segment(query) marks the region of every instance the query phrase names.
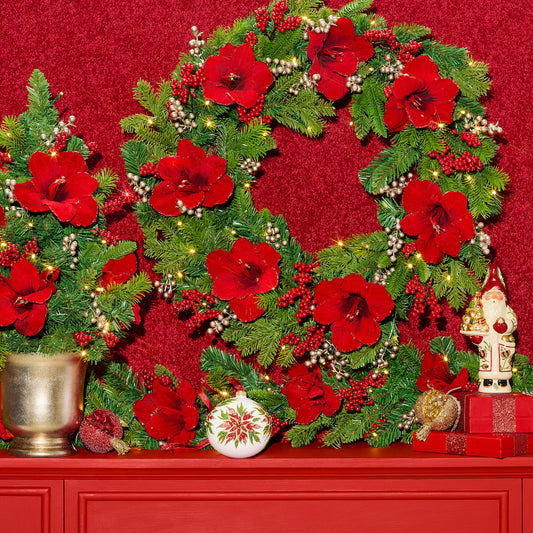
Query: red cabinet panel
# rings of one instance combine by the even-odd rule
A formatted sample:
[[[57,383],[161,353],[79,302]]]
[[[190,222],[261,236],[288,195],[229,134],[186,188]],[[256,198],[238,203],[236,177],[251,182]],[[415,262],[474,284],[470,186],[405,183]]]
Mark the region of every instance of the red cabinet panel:
[[[1,531],[17,533],[57,533],[63,531],[63,482],[58,480],[43,481],[19,480],[0,480],[0,515]]]
[[[277,443],[257,457],[240,460],[229,459],[209,450],[183,452],[175,454],[152,451],[133,450],[125,456],[92,454],[83,450],[74,456],[65,458],[15,458],[0,450],[0,532],[25,533],[171,533],[260,533],[264,532],[315,533],[383,532],[388,533],[533,533],[533,454],[499,459],[413,452],[409,446],[397,444],[385,449],[374,449],[360,444],[336,450],[315,447],[294,449]]]
[[[154,481],[83,480],[66,482],[66,533],[99,533],[103,531],[144,533],[148,524],[152,530],[161,533],[240,533],[282,531],[294,533],[309,533],[329,531],[371,531],[423,533],[470,533],[477,530],[487,533],[521,532],[521,480],[514,479],[410,480],[298,480],[294,479],[264,480],[257,479],[233,480],[215,478],[211,480],[179,482],[166,480]]]

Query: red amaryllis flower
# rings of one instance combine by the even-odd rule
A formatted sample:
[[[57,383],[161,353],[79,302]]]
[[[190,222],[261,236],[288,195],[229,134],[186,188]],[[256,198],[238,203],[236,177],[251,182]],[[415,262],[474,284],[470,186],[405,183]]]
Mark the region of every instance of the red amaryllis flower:
[[[405,128],[410,122],[417,128],[422,128],[442,122],[447,123],[452,123],[452,114],[455,104],[454,99],[458,93],[459,87],[453,80],[440,77],[437,65],[427,56],[419,56],[408,63],[403,70],[401,75],[394,82],[391,95],[387,101],[385,107],[384,122],[391,131],[399,131]]]
[[[296,410],[296,422],[299,424],[308,424],[317,418],[322,413],[327,416],[331,416],[339,409],[341,401],[335,394],[333,388],[322,381],[320,370],[316,367],[310,368],[302,364],[291,368],[288,373],[289,380],[284,387],[284,392],[288,400],[289,406]]]
[[[316,321],[322,324],[331,324],[332,334],[332,341],[339,351],[344,352],[353,351],[364,345],[372,345],[379,339],[381,332],[378,322],[389,316],[394,307],[393,299],[384,287],[375,283],[367,283],[363,277],[358,274],[351,274],[343,278],[335,278],[331,281],[325,280],[319,282],[315,290],[315,297],[317,305],[313,314]]]
[[[125,282],[133,276],[137,270],[137,259],[134,253],[131,253],[119,259],[112,259],[106,262],[106,264],[101,268],[103,273],[99,280],[102,287],[106,287],[113,283],[116,284],[120,284]]]
[[[371,58],[374,52],[373,45],[361,36],[355,34],[353,23],[349,18],[340,18],[335,25],[332,25],[328,33],[316,33],[308,30],[309,40],[307,54],[312,63],[310,75],[319,74],[320,78],[316,89],[327,98],[331,100],[341,99],[348,91],[345,78],[354,74],[357,70],[359,61],[366,61]]]
[[[431,389],[439,390],[446,393],[455,389],[466,390],[467,384],[469,380],[469,375],[466,368],[462,368],[460,372],[457,376],[452,376],[447,363],[444,359],[442,355],[426,351],[422,360],[421,371],[420,375],[416,382],[417,386],[421,392]]]
[[[422,181],[416,180],[409,183],[404,192],[403,199],[403,205],[408,214],[401,222],[401,226],[404,232],[413,236],[417,235],[417,248],[426,262],[435,264],[441,261],[445,253],[456,258],[461,248],[461,243],[472,239],[475,234],[475,230],[473,218],[467,207],[468,201],[466,196],[458,191],[450,191],[443,194],[437,184],[426,180]]]
[[[148,434],[154,439],[167,441],[167,444],[187,444],[195,437],[195,430],[199,419],[198,410],[195,404],[196,394],[189,382],[184,380],[179,383],[175,392],[155,380],[152,393],[147,394],[143,399],[135,402],[134,407],[134,414],[145,427]]]
[[[88,226],[96,220],[97,212],[97,203],[91,195],[98,186],[98,181],[87,173],[87,166],[82,156],[77,152],[60,152],[53,155],[40,152],[35,152],[29,160],[29,170],[33,177],[30,181],[15,185],[14,192],[15,197],[23,207],[32,212],[41,212],[52,211],[61,222],[69,222],[76,226]]]
[[[226,202],[233,192],[234,186],[233,182],[226,172],[227,164],[225,160],[214,154],[207,156],[203,149],[193,145],[189,139],[184,139],[179,142],[176,156],[165,157],[160,160],[158,166],[159,175],[164,181],[155,187],[150,199],[151,206],[158,212],[167,216],[176,216],[181,214],[180,205],[192,210],[198,206],[211,207]]]
[[[44,325],[47,313],[47,307],[45,302],[49,299],[56,286],[50,281],[41,277],[36,267],[26,259],[21,259],[12,267],[10,279],[0,274],[0,326],[8,326],[12,324],[19,333],[28,336],[36,335]]]
[[[212,56],[207,59],[204,66],[204,73],[205,77],[202,83],[205,98],[222,105],[229,105],[236,103],[246,108],[254,106],[261,95],[265,93],[273,81],[273,76],[266,63],[256,60],[253,50],[249,44],[244,44],[237,46],[228,43],[219,50],[219,56]]]
[[[264,293],[276,287],[278,282],[280,269],[277,263],[282,258],[276,250],[266,243],[253,244],[244,237],[235,242],[230,253],[221,249],[211,252],[207,257],[206,264],[208,272],[213,280],[213,295],[223,300],[229,300],[230,307],[240,320],[244,322],[252,321],[262,315],[265,310],[258,305],[256,295]]]

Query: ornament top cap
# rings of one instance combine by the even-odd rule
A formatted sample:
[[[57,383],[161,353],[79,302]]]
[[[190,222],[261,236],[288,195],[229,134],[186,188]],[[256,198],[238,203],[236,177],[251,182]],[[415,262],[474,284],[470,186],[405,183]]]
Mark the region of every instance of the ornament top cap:
[[[236,392],[235,397],[238,398],[246,398],[247,396],[246,391],[242,390],[240,390]]]
[[[505,283],[503,277],[499,268],[496,263],[492,262],[490,266],[487,274],[485,278],[481,292],[482,295],[491,290],[491,289],[495,289],[501,291],[507,300],[507,291]]]

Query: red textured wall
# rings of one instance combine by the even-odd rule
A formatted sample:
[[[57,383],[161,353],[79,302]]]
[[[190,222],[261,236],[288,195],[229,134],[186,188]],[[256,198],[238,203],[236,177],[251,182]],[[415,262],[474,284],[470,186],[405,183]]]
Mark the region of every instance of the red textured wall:
[[[9,0],[2,2],[0,20],[0,115],[19,114],[26,106],[26,82],[35,67],[44,71],[54,92],[64,91],[59,108],[77,117],[78,135],[97,142],[102,158],[97,167],[108,166],[123,174],[119,146],[125,139],[120,130],[119,119],[139,110],[133,99],[132,89],[139,77],[155,83],[169,76],[191,37],[189,29],[193,24],[208,34],[218,25],[230,25],[233,20],[264,4],[263,0],[227,0],[221,3],[210,0],[109,0]],[[502,0],[466,2],[443,0],[437,3],[426,0],[375,0],[374,10],[392,24],[404,22],[428,25],[437,39],[468,48],[475,59],[489,63],[494,84],[487,104],[490,121],[499,121],[505,132],[498,165],[512,177],[502,216],[490,224],[488,230],[508,285],[511,305],[518,314],[519,352],[533,355],[533,339],[528,330],[533,317],[532,249],[530,234],[532,200],[530,190],[533,179],[530,151],[532,136],[530,92],[533,75],[531,29],[533,9],[529,0]],[[292,233],[311,252],[331,244],[331,240],[377,229],[376,208],[357,181],[357,171],[368,163],[383,146],[374,139],[361,145],[349,131],[347,110],[341,110],[338,120],[331,124],[324,138],[310,141],[280,128],[275,131],[279,152],[264,163],[265,174],[253,192],[257,207],[285,215]],[[145,303],[143,323],[120,351],[137,368],[163,362],[194,382],[198,380],[198,357],[207,340],[190,338],[167,304],[153,299]],[[465,347],[458,330],[459,319],[448,312],[446,324],[423,326],[420,336],[418,322],[403,327],[403,340],[416,335],[418,346],[425,348],[428,339],[437,334],[451,334]],[[114,229],[122,238],[142,237],[131,216],[114,223]],[[344,4],[344,0],[330,0],[326,3],[335,9]]]

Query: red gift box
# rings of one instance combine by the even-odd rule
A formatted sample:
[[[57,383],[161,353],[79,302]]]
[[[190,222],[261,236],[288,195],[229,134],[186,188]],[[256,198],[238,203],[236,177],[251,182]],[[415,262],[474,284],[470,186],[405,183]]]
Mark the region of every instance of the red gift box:
[[[420,451],[463,455],[500,458],[526,454],[533,451],[533,435],[521,433],[487,434],[473,434],[456,431],[435,431],[430,433],[426,441],[420,441],[415,435],[413,439],[413,450]]]
[[[493,394],[487,393],[467,393],[458,396],[461,407],[460,417],[457,430],[472,433],[533,433],[533,396],[516,393]]]

